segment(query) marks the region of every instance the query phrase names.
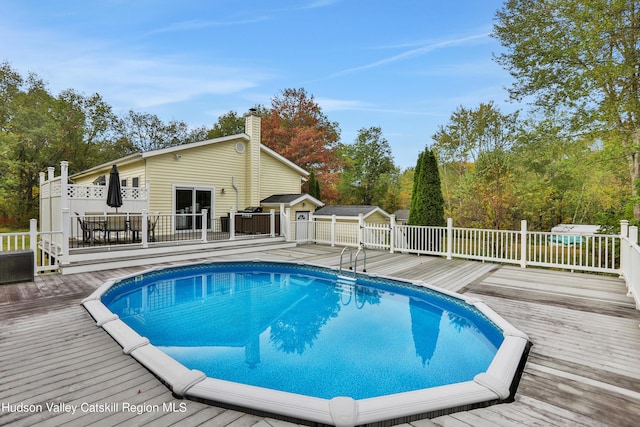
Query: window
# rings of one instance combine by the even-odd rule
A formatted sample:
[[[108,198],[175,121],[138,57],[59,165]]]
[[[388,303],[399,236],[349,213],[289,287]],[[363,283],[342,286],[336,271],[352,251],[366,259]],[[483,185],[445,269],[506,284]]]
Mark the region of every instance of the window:
[[[127,179],[125,178],[123,179],[121,179],[121,187],[126,187],[127,185]]]
[[[139,177],[133,177],[132,180],[132,187],[137,188],[139,187]]]

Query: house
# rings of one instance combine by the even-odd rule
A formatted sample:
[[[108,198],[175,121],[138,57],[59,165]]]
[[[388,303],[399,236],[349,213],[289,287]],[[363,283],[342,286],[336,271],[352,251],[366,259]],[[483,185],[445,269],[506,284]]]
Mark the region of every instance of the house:
[[[337,221],[349,223],[358,223],[361,214],[364,222],[380,224],[381,223],[388,223],[390,219],[390,214],[377,206],[361,205],[331,205],[329,206],[325,206],[315,212],[313,216],[314,219],[320,221],[330,221],[334,215]]]
[[[232,210],[240,211],[247,207],[260,206],[261,201],[275,194],[300,194],[302,182],[308,176],[308,172],[269,148],[261,144],[260,117],[251,111],[245,118],[245,133],[130,155],[89,169],[68,177],[76,184],[98,184],[107,180],[112,165],[117,165],[123,192],[138,188],[148,188],[148,211],[154,213],[185,215],[176,217],[175,229],[180,229],[190,225],[200,228],[196,221],[186,222],[190,215],[196,215],[207,209],[209,222],[225,216]],[[125,205],[120,211],[126,211]]]
[[[267,209],[273,209],[277,211],[289,208],[291,211],[291,217],[292,221],[303,220],[309,220],[311,214],[314,214],[317,208],[322,207],[324,203],[307,194],[299,194],[278,194],[270,196],[260,201],[260,205]]]
[[[364,236],[364,223],[370,226],[366,232],[370,234],[378,234],[371,229],[372,224],[381,229],[387,230],[389,225],[391,216],[385,211],[377,206],[359,205],[350,206],[348,205],[335,205],[331,206],[325,206],[315,212],[312,216],[313,226],[308,235],[313,237],[316,241],[347,246],[359,246],[366,238],[372,236]],[[296,234],[296,239],[301,240],[300,234]]]
[[[407,225],[409,218],[409,210],[407,209],[398,209],[400,210],[396,210],[393,214],[394,215],[396,219],[396,223],[402,225]]]

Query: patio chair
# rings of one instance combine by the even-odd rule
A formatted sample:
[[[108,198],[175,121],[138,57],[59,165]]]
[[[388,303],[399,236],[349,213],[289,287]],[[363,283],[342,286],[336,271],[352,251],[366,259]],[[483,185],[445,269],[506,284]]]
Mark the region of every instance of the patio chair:
[[[83,220],[77,212],[74,212],[74,213],[82,231],[82,237],[83,243],[90,243],[91,241],[92,234],[90,228],[89,228],[87,223]]]
[[[158,221],[160,212],[157,214],[149,217],[148,222],[148,241],[155,242],[155,231],[156,225]]]
[[[106,240],[110,242],[111,240],[111,233],[116,233],[116,242],[119,242],[121,232],[127,232],[127,222],[126,215],[110,213],[108,213],[106,220],[106,228],[105,230]]]
[[[141,241],[140,234],[142,230],[142,213],[130,213],[128,218],[128,228],[132,234],[132,241],[137,242]]]
[[[98,242],[96,235],[97,232],[104,231],[104,222],[102,219],[96,220],[95,217],[90,214],[86,214],[83,216],[79,215],[76,211],[74,213],[83,233],[83,243],[89,243]]]

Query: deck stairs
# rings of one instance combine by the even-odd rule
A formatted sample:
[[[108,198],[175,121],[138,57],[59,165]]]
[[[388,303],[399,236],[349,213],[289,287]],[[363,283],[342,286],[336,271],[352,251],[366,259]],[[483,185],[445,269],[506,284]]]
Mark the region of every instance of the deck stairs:
[[[150,266],[158,264],[194,261],[200,259],[210,259],[220,256],[253,252],[257,250],[266,251],[295,247],[297,242],[289,242],[281,237],[262,238],[217,242],[207,244],[157,245],[147,248],[128,248],[112,247],[107,250],[100,248],[78,252],[71,254],[69,262],[60,264],[60,272],[64,275],[131,267]]]

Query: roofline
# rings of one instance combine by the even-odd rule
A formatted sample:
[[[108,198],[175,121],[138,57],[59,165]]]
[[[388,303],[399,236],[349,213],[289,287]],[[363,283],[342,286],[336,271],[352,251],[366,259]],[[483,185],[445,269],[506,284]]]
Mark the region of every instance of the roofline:
[[[69,179],[73,180],[75,178],[91,174],[97,172],[101,170],[106,170],[111,168],[113,164],[117,164],[122,165],[134,162],[143,158],[143,152],[138,152],[109,162],[107,162],[99,165],[74,174],[69,176]]]
[[[312,203],[317,206],[322,206],[326,205],[323,202],[308,194],[302,194],[301,196],[287,203],[290,205],[293,205],[298,203],[304,200],[308,200]],[[284,203],[276,202],[270,202],[262,203],[261,201],[261,205],[268,206],[278,206],[282,204]]]
[[[363,218],[366,218],[370,216],[374,213],[376,212],[380,212],[385,217],[390,219],[391,215],[379,207],[376,206],[376,207],[367,213],[363,214]],[[343,215],[336,215],[337,220],[338,219],[351,219],[358,218],[359,214],[357,215],[353,215],[349,216]],[[329,218],[333,217],[333,215],[319,214],[314,213],[314,217],[324,217]]]
[[[156,150],[149,151],[142,153],[142,158],[147,158],[165,154],[184,150],[217,143],[238,139],[243,139],[249,141],[250,139],[248,135],[241,133],[243,134],[238,134],[227,136],[217,138],[194,142],[186,144],[178,145]]]

